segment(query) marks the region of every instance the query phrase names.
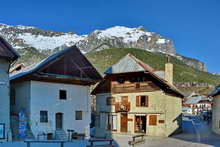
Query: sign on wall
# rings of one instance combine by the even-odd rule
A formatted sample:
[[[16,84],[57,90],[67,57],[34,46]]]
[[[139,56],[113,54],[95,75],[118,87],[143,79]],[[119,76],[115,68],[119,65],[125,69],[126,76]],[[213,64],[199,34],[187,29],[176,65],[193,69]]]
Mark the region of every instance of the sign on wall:
[[[5,124],[1,123],[0,124],[0,139],[5,139]]]

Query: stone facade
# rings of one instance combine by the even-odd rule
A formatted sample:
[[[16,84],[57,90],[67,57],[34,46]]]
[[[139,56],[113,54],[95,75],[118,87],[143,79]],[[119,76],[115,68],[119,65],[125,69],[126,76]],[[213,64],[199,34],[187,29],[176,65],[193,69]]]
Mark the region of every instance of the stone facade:
[[[128,113],[128,119],[131,121],[128,121],[128,130],[126,134],[135,134],[135,116],[146,116],[146,135],[151,136],[168,136],[180,129],[181,125],[181,99],[166,94],[162,91],[158,91],[154,92],[145,92],[135,93],[113,94],[98,94],[96,98],[97,98],[96,102],[97,110],[99,116],[97,121],[101,121],[96,123],[96,136],[101,137],[108,137],[115,134],[124,134],[120,131],[121,127],[120,117],[122,113],[115,112],[115,105],[106,106],[106,99],[109,97],[114,97],[116,102],[121,102],[121,97],[128,96],[128,100],[130,103],[130,110]],[[107,124],[107,119],[109,114],[117,115],[117,131],[110,131],[105,124]],[[144,95],[148,96],[148,107],[136,107],[136,96],[141,96],[139,95]],[[157,115],[157,120],[156,125],[149,125],[149,119],[150,115]]]

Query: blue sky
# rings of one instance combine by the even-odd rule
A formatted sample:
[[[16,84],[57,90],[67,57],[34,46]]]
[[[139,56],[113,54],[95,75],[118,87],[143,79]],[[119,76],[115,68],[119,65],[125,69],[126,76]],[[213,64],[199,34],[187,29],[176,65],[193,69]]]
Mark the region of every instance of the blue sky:
[[[195,58],[205,62],[210,72],[220,72],[219,60],[220,56],[219,44],[220,40],[220,0],[15,0],[17,1],[7,0],[1,1],[0,14],[0,22],[3,23],[13,25],[29,25],[51,30],[68,32],[70,31],[75,32],[78,34],[86,34],[96,29],[104,29],[113,26],[119,25],[131,27],[144,26],[147,30],[155,32],[173,40],[178,53],[182,54],[182,55]]]

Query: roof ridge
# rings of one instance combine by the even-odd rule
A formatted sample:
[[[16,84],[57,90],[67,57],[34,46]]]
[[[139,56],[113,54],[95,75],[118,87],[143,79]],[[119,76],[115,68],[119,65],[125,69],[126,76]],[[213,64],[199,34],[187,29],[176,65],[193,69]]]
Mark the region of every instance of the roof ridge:
[[[76,45],[69,47],[62,50],[57,51],[51,55],[43,59],[37,63],[29,64],[31,65],[27,66],[21,70],[13,74],[10,74],[10,80],[12,80],[21,76],[23,76],[27,74],[29,74],[36,71],[46,64],[48,62],[49,62],[63,53],[77,46],[74,46]]]
[[[133,55],[130,53],[128,53],[127,56],[131,57],[133,59],[141,66],[146,70],[149,71],[153,72],[152,71],[155,69],[153,68],[148,64],[137,58]]]
[[[20,58],[20,56],[10,44],[6,41],[2,35],[0,35],[0,47],[4,48],[2,49],[7,49],[7,52],[10,52],[13,56],[12,58],[11,56],[11,60],[15,61],[19,56]]]

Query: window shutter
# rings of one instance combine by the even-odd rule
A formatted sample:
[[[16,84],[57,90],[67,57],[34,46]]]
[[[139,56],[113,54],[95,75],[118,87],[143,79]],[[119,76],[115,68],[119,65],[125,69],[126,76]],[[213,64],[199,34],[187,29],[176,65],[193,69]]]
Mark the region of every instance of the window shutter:
[[[149,103],[149,97],[147,96],[145,96],[145,106],[148,107]]]
[[[107,97],[106,101],[106,105],[115,105],[115,98],[113,97]]]
[[[150,115],[149,118],[149,125],[154,126],[158,125],[157,124],[157,115]]]
[[[139,107],[140,105],[140,96],[136,96],[136,106]]]

